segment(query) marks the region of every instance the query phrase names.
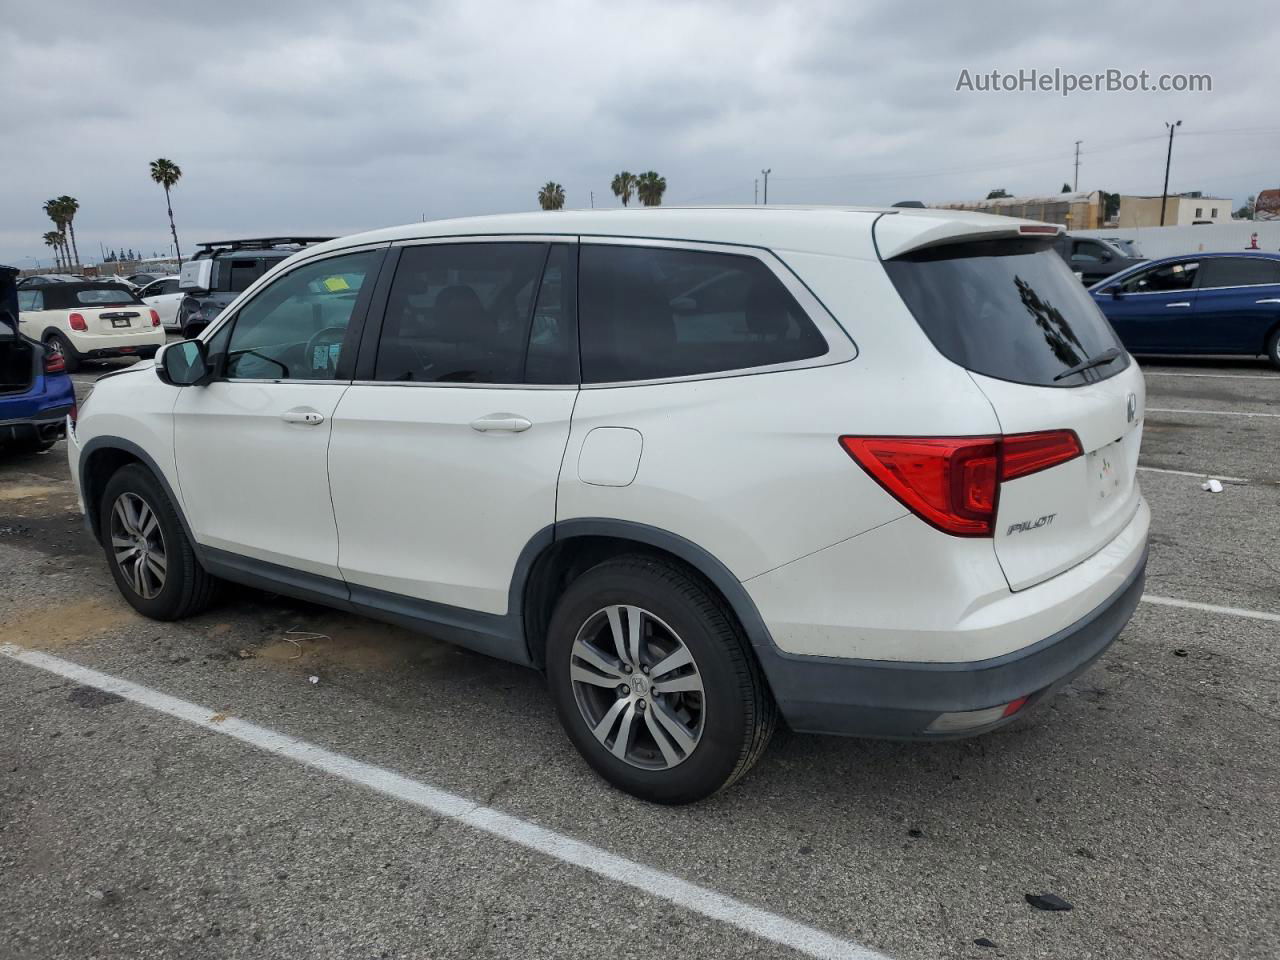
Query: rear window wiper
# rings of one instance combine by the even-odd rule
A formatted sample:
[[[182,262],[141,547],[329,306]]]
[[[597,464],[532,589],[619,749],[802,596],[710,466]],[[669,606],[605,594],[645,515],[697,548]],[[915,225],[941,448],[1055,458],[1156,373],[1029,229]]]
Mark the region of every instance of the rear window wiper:
[[[1098,367],[1106,365],[1124,356],[1124,351],[1116,347],[1112,347],[1095,356],[1066,369],[1053,377],[1054,383],[1073,375]]]

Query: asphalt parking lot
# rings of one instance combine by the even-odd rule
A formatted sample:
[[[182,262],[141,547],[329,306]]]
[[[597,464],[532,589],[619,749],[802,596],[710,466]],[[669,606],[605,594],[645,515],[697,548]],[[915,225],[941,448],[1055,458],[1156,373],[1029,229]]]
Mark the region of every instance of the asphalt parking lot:
[[[233,590],[209,613],[176,625],[141,620],[118,596],[98,549],[80,525],[61,444],[46,455],[0,460],[0,643],[15,645],[0,666],[0,958],[197,958],[678,957],[1105,958],[1276,957],[1280,928],[1280,375],[1260,361],[1145,362],[1149,395],[1140,480],[1154,512],[1147,598],[1114,648],[1058,697],[1005,730],[979,739],[924,745],[818,738],[781,732],[751,776],[700,806],[671,809],[645,805],[598,782],[561,734],[539,676],[395,628],[248,590]],[[1074,905],[1070,912],[1041,912],[1026,903],[1027,894],[1053,893]],[[1220,495],[1200,490],[1206,475],[1227,480]],[[107,363],[75,375],[82,393]]]

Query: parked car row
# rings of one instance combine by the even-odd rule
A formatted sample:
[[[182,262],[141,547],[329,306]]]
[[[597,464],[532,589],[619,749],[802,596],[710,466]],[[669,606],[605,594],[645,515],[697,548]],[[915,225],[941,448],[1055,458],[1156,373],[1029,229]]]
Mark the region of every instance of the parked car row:
[[[28,285],[16,291],[21,331],[26,336],[43,344],[46,350],[61,357],[67,371],[74,372],[85,360],[127,356],[151,357],[166,339],[158,312],[146,306],[130,286],[112,281],[62,281],[55,283]]]
[[[0,448],[6,451],[35,452],[47,449],[64,436],[66,418],[75,412],[74,388],[66,371],[63,356],[23,333],[18,320],[17,269],[0,265]]]

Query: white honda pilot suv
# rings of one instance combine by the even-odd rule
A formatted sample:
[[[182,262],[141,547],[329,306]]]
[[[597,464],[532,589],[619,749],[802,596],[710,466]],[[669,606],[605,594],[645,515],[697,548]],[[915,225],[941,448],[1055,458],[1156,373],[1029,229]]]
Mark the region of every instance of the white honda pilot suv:
[[[751,208],[540,213],[425,223],[343,238],[300,251],[256,281],[198,339],[168,345],[155,360],[102,378],[70,431],[69,458],[84,512],[124,597],[146,616],[173,620],[200,611],[223,579],[395,622],[544,672],[564,730],[584,757],[610,783],[654,802],[691,802],[737,780],[763,752],[779,715],[797,731],[925,740],[981,732],[1005,723],[1097,659],[1127,622],[1143,590],[1149,515],[1135,479],[1146,393],[1140,371],[1052,245],[1059,227],[1007,218],[929,210]]]

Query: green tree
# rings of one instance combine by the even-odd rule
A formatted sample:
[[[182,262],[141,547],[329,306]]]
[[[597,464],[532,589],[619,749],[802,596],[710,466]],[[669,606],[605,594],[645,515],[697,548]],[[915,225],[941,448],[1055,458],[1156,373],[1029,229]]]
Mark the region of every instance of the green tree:
[[[666,180],[655,171],[648,171],[636,177],[636,192],[639,200],[645,206],[656,206],[660,205],[667,186]]]
[[[612,192],[619,198],[624,207],[628,205],[631,198],[636,191],[637,179],[634,175],[627,171],[622,171],[613,177],[611,185]]]
[[[1012,196],[1003,188],[997,188],[990,191],[985,199],[993,199],[1006,198]]]
[[[565,204],[565,195],[563,187],[554,181],[550,181],[538,191],[538,200],[543,210],[561,210]]]
[[[150,175],[152,180],[163,187],[165,193],[168,214],[174,246],[179,268],[183,265],[178,238],[174,221],[170,195],[171,188],[181,179],[182,171],[178,166],[167,159],[161,158],[150,162]]]
[[[1249,220],[1253,221],[1256,201],[1256,196],[1250,195],[1244,205],[1233,212],[1234,219]]]
[[[77,266],[81,263],[76,243],[74,227],[74,218],[80,207],[78,200],[68,195],[63,195],[55,199],[62,212],[69,233],[74,262]]]
[[[55,225],[59,236],[58,248],[62,256],[61,264],[70,265],[70,251],[66,242],[66,230],[65,209],[59,200],[55,198],[45,202],[43,206],[44,211]]]
[[[61,237],[60,232],[56,231],[48,231],[43,234],[43,243],[53,249],[55,258],[55,264],[57,269],[61,269],[62,264],[59,252],[61,245]]]
[[[1071,184],[1064,182],[1063,187],[1062,185],[1061,193],[1069,193],[1073,192]]]

